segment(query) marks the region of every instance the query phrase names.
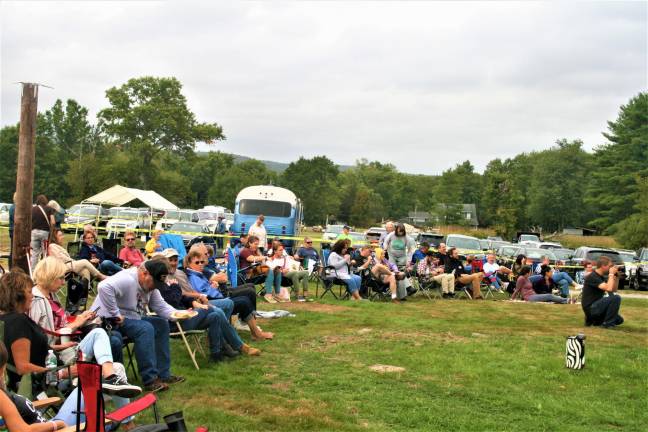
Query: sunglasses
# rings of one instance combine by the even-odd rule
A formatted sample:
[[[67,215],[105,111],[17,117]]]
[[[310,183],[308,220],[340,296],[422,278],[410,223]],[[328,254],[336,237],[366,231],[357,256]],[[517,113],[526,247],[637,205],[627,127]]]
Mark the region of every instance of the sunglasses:
[[[205,261],[201,261],[203,260],[199,261],[194,261],[193,264],[201,265],[205,264]]]
[[[126,238],[125,241],[133,241],[136,239],[132,238]]]
[[[312,241],[306,241],[308,242],[304,242],[307,244],[312,244]]]

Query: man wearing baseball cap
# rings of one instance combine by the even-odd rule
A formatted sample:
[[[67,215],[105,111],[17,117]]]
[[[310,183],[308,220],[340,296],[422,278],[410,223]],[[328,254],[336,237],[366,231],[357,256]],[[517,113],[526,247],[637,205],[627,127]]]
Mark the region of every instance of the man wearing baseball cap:
[[[167,385],[184,381],[183,377],[175,376],[170,373],[169,320],[173,321],[176,310],[165,302],[157,288],[165,286],[164,280],[168,274],[168,267],[162,262],[154,260],[144,262],[139,266],[125,270],[101,282],[98,287],[98,295],[90,310],[97,310],[97,314],[113,326],[113,332],[118,332],[132,340],[139,370],[146,391],[161,391],[169,389]],[[147,306],[151,312],[155,312],[157,316],[148,316]]]

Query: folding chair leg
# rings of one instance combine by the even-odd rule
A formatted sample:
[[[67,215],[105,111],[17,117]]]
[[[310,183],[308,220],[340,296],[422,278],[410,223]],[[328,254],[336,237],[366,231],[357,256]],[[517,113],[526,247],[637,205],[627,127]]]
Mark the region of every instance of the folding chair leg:
[[[134,366],[133,358],[133,354],[131,351],[129,344],[126,344],[125,347],[127,352],[128,358],[128,363],[126,366],[127,371],[130,368],[135,380],[138,380],[138,375],[135,367]]]
[[[175,321],[182,339],[196,369],[196,370],[200,370],[195,357],[195,352],[191,347],[189,344],[185,334],[180,325],[177,321]]]

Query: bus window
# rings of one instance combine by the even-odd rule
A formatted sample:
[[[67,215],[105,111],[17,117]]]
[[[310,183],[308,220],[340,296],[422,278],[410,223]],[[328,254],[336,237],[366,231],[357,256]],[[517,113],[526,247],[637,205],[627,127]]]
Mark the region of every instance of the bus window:
[[[245,215],[256,215],[263,214],[264,216],[275,217],[291,217],[291,204],[287,202],[283,202],[262,200],[244,199],[239,202],[239,213]]]

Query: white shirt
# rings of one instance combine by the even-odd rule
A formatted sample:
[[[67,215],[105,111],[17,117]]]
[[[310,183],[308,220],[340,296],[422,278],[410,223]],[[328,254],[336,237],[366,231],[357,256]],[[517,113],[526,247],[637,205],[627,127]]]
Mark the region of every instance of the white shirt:
[[[259,227],[259,225],[255,222],[250,228],[248,234],[255,236],[259,238],[259,247],[267,248],[267,235],[265,227],[262,223]]]
[[[499,271],[500,267],[500,265],[495,262],[491,264],[487,262],[483,265],[483,267],[484,273],[488,275],[493,274]]]

